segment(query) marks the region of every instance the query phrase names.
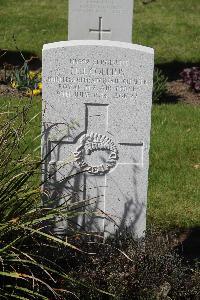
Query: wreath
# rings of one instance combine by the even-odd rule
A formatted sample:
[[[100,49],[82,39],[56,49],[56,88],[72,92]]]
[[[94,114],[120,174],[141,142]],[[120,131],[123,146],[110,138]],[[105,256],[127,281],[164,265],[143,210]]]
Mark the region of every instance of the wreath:
[[[109,172],[112,168],[114,168],[117,162],[118,158],[118,152],[117,148],[112,140],[108,137],[107,136],[92,132],[92,133],[83,135],[80,140],[80,144],[79,146],[74,153],[74,157],[77,164],[82,170],[86,171],[91,174],[98,175],[102,175]],[[85,155],[91,155],[91,154],[96,151],[108,151],[110,152],[109,156],[107,160],[104,164],[94,166],[90,165],[86,162],[84,160]]]

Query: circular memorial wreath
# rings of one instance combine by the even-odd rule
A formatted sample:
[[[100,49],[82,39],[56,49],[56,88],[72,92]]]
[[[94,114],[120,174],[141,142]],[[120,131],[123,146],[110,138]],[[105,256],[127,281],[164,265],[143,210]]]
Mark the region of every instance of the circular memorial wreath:
[[[79,146],[74,153],[75,160],[77,164],[81,169],[86,171],[91,174],[99,175],[104,174],[108,172],[115,166],[118,159],[118,152],[117,148],[112,140],[104,135],[103,135],[91,132],[93,133],[88,134],[84,134],[80,140],[80,144]],[[108,160],[103,164],[95,166],[90,165],[86,162],[84,160],[85,155],[90,155],[95,151],[110,151],[110,154]]]

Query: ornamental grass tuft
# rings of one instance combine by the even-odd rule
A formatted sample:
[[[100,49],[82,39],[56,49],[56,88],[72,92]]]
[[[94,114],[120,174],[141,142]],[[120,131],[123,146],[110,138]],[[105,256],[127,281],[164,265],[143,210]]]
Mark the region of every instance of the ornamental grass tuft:
[[[66,240],[62,240],[52,234],[49,226],[55,222],[55,216],[62,216],[69,218],[75,216],[72,205],[69,212],[68,207],[46,208],[41,205],[41,187],[35,185],[34,176],[40,174],[41,161],[38,159],[33,160],[30,154],[27,154],[27,149],[24,145],[24,139],[29,132],[27,128],[30,121],[29,114],[32,108],[32,101],[27,99],[27,104],[22,107],[13,107],[9,111],[9,103],[1,107],[0,120],[0,150],[1,154],[0,161],[0,299],[67,299],[68,295],[73,295],[76,299],[76,293],[71,289],[79,283],[71,277],[67,273],[67,269],[56,263],[56,261],[62,253],[66,253],[71,247],[72,253],[82,251],[81,249]],[[87,284],[80,283],[86,288]]]

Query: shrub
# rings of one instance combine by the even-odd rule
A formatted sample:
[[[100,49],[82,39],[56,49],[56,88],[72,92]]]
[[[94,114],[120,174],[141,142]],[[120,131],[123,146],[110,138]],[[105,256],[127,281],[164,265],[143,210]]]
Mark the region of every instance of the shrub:
[[[193,67],[191,68],[187,68],[183,70],[180,74],[180,75],[185,83],[190,86],[190,88],[196,92],[200,92],[200,67]]]
[[[173,243],[168,236],[158,231],[148,232],[145,241],[136,242],[129,236],[110,241],[104,244],[98,242],[89,244],[87,251],[96,253],[95,255],[89,256],[84,256],[81,254],[72,255],[72,259],[70,263],[71,270],[71,275],[75,276],[88,284],[96,287],[96,290],[90,290],[76,287],[76,292],[80,299],[103,299],[125,299],[145,299],[186,299],[199,299],[200,291],[200,275],[198,265],[192,267],[181,259],[173,248]],[[114,295],[114,297],[102,295],[97,289],[99,287]],[[82,249],[85,247],[83,244]]]
[[[164,75],[162,71],[157,68],[155,68],[154,74],[154,78],[153,95],[153,103],[158,103],[162,102],[163,98],[165,95],[167,91],[167,85],[166,85],[168,78]]]

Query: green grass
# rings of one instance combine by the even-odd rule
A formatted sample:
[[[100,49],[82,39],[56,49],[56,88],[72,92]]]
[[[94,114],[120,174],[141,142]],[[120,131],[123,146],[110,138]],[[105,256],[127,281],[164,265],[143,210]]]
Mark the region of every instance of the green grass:
[[[157,64],[175,61],[184,62],[196,63],[200,61],[200,53],[199,49],[200,37],[200,7],[199,0],[158,0],[146,5],[142,4],[141,0],[135,0],[134,18],[133,41],[136,43],[152,47],[155,49]],[[23,0],[19,1],[11,0],[0,0],[0,48],[7,48],[11,50],[16,50],[12,38],[13,33],[17,41],[18,47],[22,50],[33,52],[41,56],[42,44],[63,40],[67,40],[67,16],[68,0],[59,0],[55,1],[47,0],[29,0],[31,1]]]
[[[30,106],[30,108],[26,117],[28,119],[28,123],[26,127],[26,131],[25,133],[23,145],[24,149],[28,146],[29,152],[32,156],[36,158],[40,157],[40,146],[39,148],[41,137],[41,120],[42,102],[41,97],[36,97],[32,100],[28,98],[22,98],[20,99],[8,97],[0,97],[0,117],[2,117],[5,112],[10,114],[11,116],[15,115],[17,111],[20,111],[25,108]]]
[[[31,161],[35,161],[40,162],[41,158],[41,149],[40,145],[41,141],[41,117],[42,105],[41,97],[35,97],[33,101],[28,98],[23,98],[19,99],[11,97],[0,97],[0,125],[7,124],[9,119],[14,120],[12,126],[14,131],[18,135],[19,128],[22,124],[26,124],[25,129],[23,135],[18,138],[20,146],[18,150],[17,146],[12,155],[11,159],[15,159],[18,160],[21,153],[23,153],[22,157],[25,158],[28,154]],[[39,168],[36,173],[35,171],[34,175],[30,177],[29,182],[30,189],[31,187],[38,188],[40,184],[41,180],[41,173]],[[1,136],[1,130],[0,132],[0,138]],[[23,115],[21,113],[24,111]]]
[[[147,5],[143,5],[141,1],[137,0],[135,4],[135,13],[133,41],[136,43],[152,47],[155,49],[156,63],[163,63],[175,61],[182,62],[198,63],[200,60],[200,53],[199,49],[200,39],[200,5],[199,0],[157,0]]]
[[[157,226],[165,228],[180,227],[191,227],[199,225],[200,207],[199,203],[200,195],[199,187],[200,177],[200,169],[195,167],[200,163],[200,138],[199,140],[200,125],[199,121],[200,117],[200,107],[181,104],[173,105],[154,105],[152,115],[151,147],[150,156],[149,188],[148,203],[148,223]],[[29,150],[32,155],[39,157],[40,153],[40,138],[35,138],[40,135],[41,127],[41,97],[33,98],[32,108],[29,114],[30,119],[37,115],[28,125],[24,145],[29,146]],[[15,108],[27,105],[27,99],[13,99],[9,102],[9,98],[0,98],[1,104],[1,110],[7,108],[11,111]],[[40,175],[33,180],[38,184],[40,181]]]
[[[199,224],[200,208],[200,192],[199,188],[200,176],[200,170],[197,166],[200,162],[200,141],[199,137],[200,127],[200,107],[179,104],[174,105],[166,105],[154,106],[153,110],[152,119],[151,144],[150,159],[149,188],[149,208],[148,212],[149,218],[149,223],[154,223],[166,227],[175,227],[173,226],[186,227],[195,226]]]
[[[10,0],[11,1],[4,0],[0,0],[0,48],[15,50],[15,46],[13,42],[12,35],[15,35],[19,49],[29,51],[41,56],[42,44],[67,39],[67,1],[59,0],[55,2],[48,0],[34,0],[28,1],[24,0],[20,1]]]

